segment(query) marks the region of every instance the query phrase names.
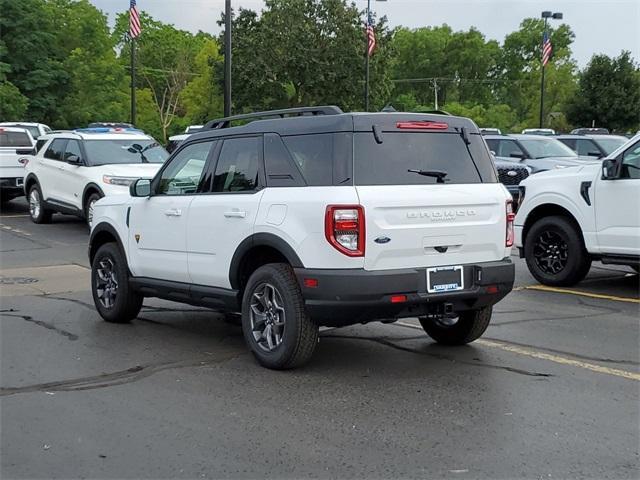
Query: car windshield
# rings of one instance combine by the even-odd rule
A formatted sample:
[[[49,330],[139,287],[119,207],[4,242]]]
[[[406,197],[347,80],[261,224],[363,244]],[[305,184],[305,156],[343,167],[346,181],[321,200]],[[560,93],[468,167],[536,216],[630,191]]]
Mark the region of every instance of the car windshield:
[[[593,140],[604,150],[607,155],[611,154],[612,152],[628,141],[628,139],[624,137],[609,137],[605,138],[597,138]]]
[[[22,128],[28,131],[34,139],[37,139],[40,135],[40,131],[37,126],[31,126],[19,124],[15,124],[16,127]]]
[[[89,164],[93,166],[112,164],[162,163],[167,159],[169,155],[165,149],[154,140],[150,139],[143,140],[139,139],[120,139],[116,140],[112,139],[106,139],[102,140],[88,140],[84,142]]]
[[[539,159],[539,158],[556,157],[576,157],[577,155],[574,151],[559,141],[554,139],[540,138],[530,139],[519,139],[520,142],[530,154],[532,158]]]

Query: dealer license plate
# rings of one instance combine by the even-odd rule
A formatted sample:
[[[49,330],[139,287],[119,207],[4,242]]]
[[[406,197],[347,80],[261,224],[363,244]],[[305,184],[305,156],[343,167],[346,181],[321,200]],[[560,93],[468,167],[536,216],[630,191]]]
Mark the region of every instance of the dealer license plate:
[[[463,277],[463,266],[450,266],[446,267],[427,268],[427,289],[428,293],[438,293],[462,290],[464,288]]]

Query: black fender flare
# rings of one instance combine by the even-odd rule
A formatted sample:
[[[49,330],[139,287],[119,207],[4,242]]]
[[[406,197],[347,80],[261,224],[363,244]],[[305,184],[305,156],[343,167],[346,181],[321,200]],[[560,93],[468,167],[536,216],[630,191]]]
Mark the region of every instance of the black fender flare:
[[[24,185],[23,189],[25,193],[26,194],[24,195],[28,197],[29,192],[27,190],[27,185],[29,185],[32,181],[36,183],[35,184],[39,186],[39,182],[36,175],[32,172],[31,171],[26,177],[24,181]]]
[[[97,190],[101,197],[104,197],[105,195],[103,191],[96,183],[92,182],[89,182],[84,188],[82,196],[82,212],[84,213],[85,202],[87,197],[87,192],[90,190]]]
[[[239,272],[241,262],[246,253],[255,247],[261,246],[265,246],[273,248],[282,254],[294,268],[303,268],[305,267],[293,248],[287,242],[277,235],[269,233],[261,232],[252,235],[244,239],[238,246],[235,251],[230,264],[229,273],[229,278],[232,288],[239,289],[240,285]]]
[[[94,256],[98,248],[95,244],[96,239],[100,236],[106,232],[111,235],[115,239],[118,246],[126,260],[126,251],[123,244],[122,240],[114,227],[110,224],[106,222],[101,222],[93,228],[90,235],[89,242],[88,253],[90,262],[92,262]]]

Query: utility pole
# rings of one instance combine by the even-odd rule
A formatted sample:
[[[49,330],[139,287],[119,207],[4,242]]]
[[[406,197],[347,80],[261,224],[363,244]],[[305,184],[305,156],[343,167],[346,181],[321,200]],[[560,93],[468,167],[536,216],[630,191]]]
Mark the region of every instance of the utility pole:
[[[369,85],[370,73],[369,50],[369,43],[368,30],[370,26],[370,4],[371,0],[367,0],[367,4],[366,17],[367,24],[365,48],[365,91],[364,96],[365,112],[369,112]]]
[[[549,18],[558,19],[562,19],[564,15],[560,12],[542,11],[541,16],[544,20],[544,29],[543,38],[541,46],[541,88],[540,103],[539,124],[539,128],[543,128],[544,104],[545,76],[544,48],[545,48],[544,42],[547,37],[548,33],[547,31],[548,21]]]
[[[434,88],[435,106],[435,110],[437,110],[439,109],[438,98],[438,89],[437,78],[433,78],[432,83]]]
[[[232,48],[231,50],[232,19],[231,0],[225,0],[225,26],[224,71],[224,117],[231,116],[231,84]]]
[[[136,81],[135,58],[135,37],[130,36],[131,63],[130,67],[131,81],[131,91],[130,98],[131,102],[130,109],[131,124],[135,126],[136,122]]]

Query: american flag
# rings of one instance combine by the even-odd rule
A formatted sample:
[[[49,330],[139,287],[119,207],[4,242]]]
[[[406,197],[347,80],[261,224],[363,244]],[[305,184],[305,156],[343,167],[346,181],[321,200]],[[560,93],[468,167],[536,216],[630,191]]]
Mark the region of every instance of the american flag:
[[[552,52],[552,45],[549,36],[545,30],[543,37],[542,52],[542,63],[543,67],[546,66],[550,59]]]
[[[376,40],[373,25],[372,19],[370,14],[368,14],[367,19],[366,29],[367,43],[367,56],[371,56],[376,46]]]
[[[130,25],[129,34],[131,38],[137,38],[141,33],[141,28],[140,19],[138,11],[136,7],[136,0],[130,0],[130,7],[129,11],[130,15]]]

